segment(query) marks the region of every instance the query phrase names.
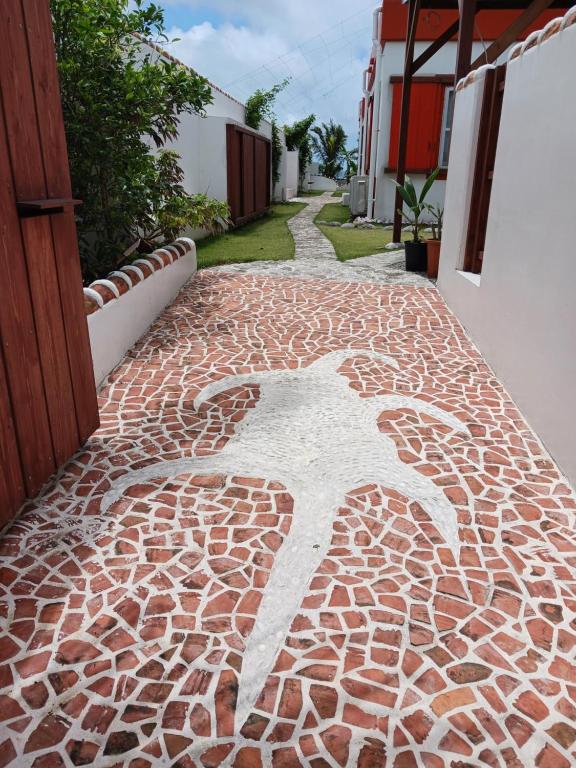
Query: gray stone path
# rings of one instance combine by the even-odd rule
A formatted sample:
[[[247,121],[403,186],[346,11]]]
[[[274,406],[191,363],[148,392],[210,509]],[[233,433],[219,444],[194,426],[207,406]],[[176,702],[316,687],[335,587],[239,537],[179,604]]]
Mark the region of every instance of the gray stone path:
[[[295,260],[327,260],[338,261],[334,248],[329,240],[314,223],[315,218],[326,203],[335,202],[331,192],[327,192],[320,196],[301,198],[297,198],[295,202],[303,202],[308,205],[288,222],[288,226],[293,236],[296,248],[295,253]]]
[[[273,277],[295,277],[305,279],[327,279],[353,283],[397,284],[417,286],[430,285],[430,281],[423,275],[406,272],[404,265],[404,250],[380,253],[343,262],[338,260],[331,242],[314,223],[315,218],[324,205],[338,200],[329,192],[317,197],[296,198],[294,202],[306,202],[306,208],[289,220],[288,225],[295,241],[295,259],[287,261],[259,261],[224,265],[210,270],[249,274],[267,275]]]

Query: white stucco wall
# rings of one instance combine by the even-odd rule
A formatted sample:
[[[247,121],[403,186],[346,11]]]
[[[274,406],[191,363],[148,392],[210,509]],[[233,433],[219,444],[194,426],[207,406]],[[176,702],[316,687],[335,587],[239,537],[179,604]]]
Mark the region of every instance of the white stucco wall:
[[[334,191],[338,188],[337,183],[333,180],[321,175],[310,175],[309,180],[307,185],[309,190]]]
[[[299,153],[296,149],[295,151],[287,151],[286,156],[286,170],[285,199],[290,199],[298,195],[299,175]]]
[[[227,179],[226,126],[229,122],[245,126],[245,106],[237,100],[224,92],[216,85],[212,84],[212,103],[206,106],[205,117],[196,115],[184,114],[180,116],[179,137],[173,142],[169,142],[165,148],[174,150],[181,156],[180,164],[184,172],[183,187],[191,194],[202,193],[222,201],[227,201]],[[270,122],[263,121],[257,132],[269,140],[273,129]],[[162,59],[162,54],[142,41],[142,50]],[[201,237],[206,233],[198,232],[187,232],[188,236]]]
[[[298,161],[299,155],[297,151],[287,151],[286,144],[284,135],[281,131],[280,138],[282,146],[282,154],[279,166],[279,179],[277,183],[273,185],[273,199],[278,202],[289,200],[297,195],[298,187]]]
[[[122,360],[128,351],[148,329],[164,309],[175,297],[183,285],[197,270],[196,248],[192,242],[190,251],[170,265],[154,273],[144,280],[133,286],[128,292],[109,302],[88,317],[88,324],[96,385],[100,385],[108,375]]]
[[[446,198],[446,214],[438,287],[531,424],[574,485],[576,481],[576,406],[573,399],[576,388],[576,265],[574,241],[574,180],[576,176],[576,153],[574,149],[574,126],[576,122],[573,75],[576,70],[576,26],[571,26],[509,63],[506,84],[481,278],[471,278],[460,272],[463,257],[482,83],[471,84],[457,94],[451,159]]]

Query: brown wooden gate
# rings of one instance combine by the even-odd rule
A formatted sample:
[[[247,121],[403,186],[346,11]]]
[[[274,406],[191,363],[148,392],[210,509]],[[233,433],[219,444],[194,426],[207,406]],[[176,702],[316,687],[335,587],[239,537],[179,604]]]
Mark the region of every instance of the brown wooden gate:
[[[34,496],[49,477],[70,457],[98,426],[98,411],[87,325],[83,303],[82,284],[73,203],[48,0],[1,0],[0,13],[0,286],[0,523],[9,521],[26,497]]]
[[[236,125],[227,124],[227,153],[228,197],[232,221],[238,225],[263,214],[269,209],[271,197],[271,142],[261,136]]]
[[[483,98],[480,119],[476,158],[470,208],[464,264],[465,271],[480,274],[482,269],[491,195],[493,174],[496,156],[506,74],[506,65],[504,64],[486,72]]]

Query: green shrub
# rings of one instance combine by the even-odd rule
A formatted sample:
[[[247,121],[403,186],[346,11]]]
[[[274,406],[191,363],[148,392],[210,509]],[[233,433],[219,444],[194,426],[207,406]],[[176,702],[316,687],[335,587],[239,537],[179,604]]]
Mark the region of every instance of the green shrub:
[[[286,141],[288,151],[299,151],[299,184],[300,190],[303,186],[303,181],[306,170],[312,159],[312,150],[310,132],[312,126],[316,119],[315,115],[312,114],[301,120],[296,122],[291,126],[285,126],[284,130]]]
[[[51,5],[74,196],[84,201],[77,219],[84,279],[91,280],[117,267],[124,251],[142,236],[172,237],[185,227],[207,216],[215,204],[186,195],[182,187],[177,154],[153,152],[178,136],[179,116],[186,113],[200,114],[212,100],[210,85],[206,79],[180,64],[160,59],[156,52],[145,54],[139,38],[166,41],[163,12],[156,4],[143,0],[52,0]]]
[[[278,94],[286,88],[290,81],[288,78],[280,83],[275,85],[269,90],[258,89],[247,99],[245,107],[245,122],[247,126],[255,130],[258,130],[262,121],[266,119],[272,120],[274,118],[273,107],[275,101]]]

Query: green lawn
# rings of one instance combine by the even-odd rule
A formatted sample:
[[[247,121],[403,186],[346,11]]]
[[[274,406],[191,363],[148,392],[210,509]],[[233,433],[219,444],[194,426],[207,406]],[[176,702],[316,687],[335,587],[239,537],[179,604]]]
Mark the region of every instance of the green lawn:
[[[332,197],[339,198],[337,197],[342,197],[346,190],[337,190],[332,193]]]
[[[392,230],[378,226],[374,229],[343,229],[319,224],[319,228],[332,243],[334,247],[339,260],[344,261],[364,256],[385,252],[385,245],[392,241]],[[334,221],[344,223],[350,220],[349,208],[338,203],[329,203],[324,206],[318,214],[315,220]],[[410,238],[410,233],[403,233],[402,240]]]
[[[273,205],[270,214],[256,221],[222,235],[197,241],[199,269],[231,263],[248,262],[260,260],[286,260],[293,259],[295,250],[293,239],[286,222],[302,210],[306,204],[302,203],[283,203]]]
[[[315,222],[322,221],[345,223],[350,221],[350,210],[348,206],[345,206],[340,203],[329,203],[323,206],[323,207],[315,218]]]
[[[298,193],[298,197],[309,197],[320,196],[325,193],[321,190],[310,190],[306,191],[302,191]]]

